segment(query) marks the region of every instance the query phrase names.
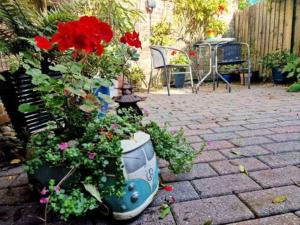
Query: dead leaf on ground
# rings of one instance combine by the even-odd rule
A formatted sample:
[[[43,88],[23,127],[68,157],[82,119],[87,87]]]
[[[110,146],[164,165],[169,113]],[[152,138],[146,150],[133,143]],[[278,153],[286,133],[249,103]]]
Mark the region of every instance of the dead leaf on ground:
[[[249,175],[248,171],[244,165],[239,165],[239,168],[240,172],[241,172],[248,176]]]
[[[14,159],[10,161],[10,164],[17,164],[21,163],[21,160],[19,159]]]
[[[274,199],[273,197],[272,203],[277,204],[279,204],[285,202],[287,200],[287,196],[283,195],[280,195],[276,196]]]

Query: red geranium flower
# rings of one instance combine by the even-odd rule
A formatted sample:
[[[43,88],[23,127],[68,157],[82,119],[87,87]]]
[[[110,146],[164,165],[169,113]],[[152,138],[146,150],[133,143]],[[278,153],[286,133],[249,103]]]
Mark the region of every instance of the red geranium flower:
[[[105,44],[107,44],[111,41],[113,36],[113,32],[109,24],[103,22],[94,16],[83,16],[78,20],[74,21],[70,21],[58,24],[58,32],[53,35],[50,43],[46,38],[38,36],[36,38],[37,46],[47,50],[51,49],[52,44],[57,44],[58,50],[62,52],[69,49],[74,49],[73,57],[77,58],[79,52],[83,52],[87,54],[94,52],[100,56],[103,54]]]
[[[52,48],[51,42],[45,37],[41,36],[36,36],[35,39],[36,45],[41,49],[48,50]]]
[[[164,185],[164,190],[169,191],[167,192],[172,192],[173,190],[173,186],[171,185],[166,185],[165,187]]]
[[[141,41],[139,39],[139,33],[138,33],[135,31],[131,33],[129,32],[127,32],[120,38],[120,42],[124,44],[129,44],[127,45],[132,46],[136,48],[142,48],[141,43]]]
[[[192,51],[192,50],[188,52],[189,57],[196,57],[197,55],[196,51]]]

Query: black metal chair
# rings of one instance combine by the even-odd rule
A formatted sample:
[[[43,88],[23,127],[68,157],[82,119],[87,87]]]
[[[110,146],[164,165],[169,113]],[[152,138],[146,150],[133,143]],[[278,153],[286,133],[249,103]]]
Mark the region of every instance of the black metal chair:
[[[191,64],[189,57],[187,53],[181,50],[175,48],[160,46],[150,46],[151,55],[152,59],[151,66],[151,70],[149,82],[148,87],[148,92],[149,94],[151,84],[152,82],[152,75],[153,69],[164,69],[164,75],[167,82],[167,88],[168,94],[170,97],[170,76],[172,75],[185,73],[183,74],[190,74],[191,84],[192,88],[192,92],[194,92],[193,78]],[[170,64],[168,56],[168,51],[172,51],[179,52],[187,57],[189,61],[189,64],[184,65],[180,65]],[[175,72],[171,70],[176,68],[186,68],[186,72]]]
[[[216,50],[217,54],[216,55],[216,73],[220,74],[218,69],[220,66],[233,65],[240,65],[238,69],[236,70],[239,72],[244,72],[242,73],[248,72],[248,77],[247,84],[249,89],[250,89],[251,77],[251,64],[250,49],[248,44],[247,43],[237,42],[230,42],[226,43],[221,43],[217,45]],[[243,46],[244,46],[246,50],[245,54],[243,54]],[[219,84],[219,78],[217,81],[217,87]]]

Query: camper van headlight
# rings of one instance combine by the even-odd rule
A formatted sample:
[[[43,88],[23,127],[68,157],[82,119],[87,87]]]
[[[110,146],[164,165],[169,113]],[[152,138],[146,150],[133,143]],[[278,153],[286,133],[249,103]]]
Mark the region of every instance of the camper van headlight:
[[[131,191],[133,190],[135,186],[134,183],[130,183],[128,186],[128,190]]]
[[[139,196],[138,192],[134,192],[131,196],[131,200],[133,203],[137,201],[139,197]]]

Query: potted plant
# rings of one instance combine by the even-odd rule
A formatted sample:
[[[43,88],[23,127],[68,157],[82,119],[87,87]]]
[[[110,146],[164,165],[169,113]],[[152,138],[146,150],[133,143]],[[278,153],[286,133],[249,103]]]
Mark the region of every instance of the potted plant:
[[[130,66],[129,68],[125,70],[125,76],[129,79],[130,83],[135,87],[133,88],[139,89],[141,86],[141,82],[144,81],[145,77],[145,74],[144,74],[142,69],[138,66]]]
[[[186,67],[180,67],[180,65],[189,65],[190,62],[188,57],[185,55],[181,53],[176,53],[178,52],[174,51],[170,53],[172,57],[170,60],[170,64],[179,66],[178,68],[175,67],[174,71],[176,72],[175,77],[175,87],[178,88],[183,88],[185,79],[185,75]]]
[[[28,147],[29,157],[27,168],[31,178],[42,183],[40,203],[45,204],[46,216],[48,210],[52,210],[65,220],[72,216],[81,216],[94,209],[101,209],[107,213],[111,207],[116,219],[127,219],[137,215],[150,203],[158,187],[158,170],[154,152],[161,158],[169,161],[169,168],[176,173],[186,171],[191,168],[193,160],[197,154],[184,138],[182,131],[172,133],[160,127],[154,122],[144,125],[141,121],[141,117],[135,115],[131,112],[123,112],[121,117],[114,114],[107,114],[99,119],[97,115],[102,103],[97,98],[98,96],[110,102],[108,97],[100,93],[96,97],[93,90],[100,86],[108,86],[109,80],[84,73],[83,69],[91,56],[102,57],[105,49],[112,41],[114,35],[110,25],[93,16],[84,16],[77,19],[58,24],[58,31],[48,37],[36,36],[33,45],[36,51],[27,55],[22,55],[20,63],[25,70],[25,73],[32,77],[32,82],[35,86],[34,90],[40,94],[45,104],[45,108],[51,115],[53,120],[48,123],[47,129],[30,137]],[[134,172],[133,165],[139,165],[140,161],[126,164],[125,160],[135,158],[135,154],[142,155],[147,158],[146,170],[142,169],[147,182],[137,180],[133,182],[129,175]],[[136,50],[131,49],[142,46],[137,32],[127,32],[121,39],[121,47],[134,54]],[[56,57],[51,63],[48,70],[60,73],[61,77],[57,79],[43,73],[40,65],[43,60],[43,55],[52,52]],[[19,108],[23,113],[34,112],[40,106],[24,103]],[[146,145],[141,152],[132,152],[132,137],[140,145],[136,148]],[[151,188],[143,197],[139,195],[139,191],[144,190]],[[40,63],[32,63],[32,56],[37,59]],[[153,143],[153,152],[150,144]]]
[[[233,78],[232,78],[236,73],[239,69],[239,66],[237,65],[222,65],[220,68],[220,72],[224,78],[224,79],[230,83],[232,82]]]
[[[296,82],[289,87],[287,91],[290,92],[299,92],[300,90],[300,56],[293,61],[290,62],[284,67],[283,72],[288,73],[287,77],[290,78],[295,78],[296,80]]]
[[[272,79],[275,84],[279,84],[287,82],[287,73],[283,72],[283,69],[286,64],[294,60],[295,59],[295,55],[294,54],[290,54],[288,51],[284,50],[282,51],[277,51],[266,55],[260,59],[260,64],[261,64],[268,69],[272,71]]]

